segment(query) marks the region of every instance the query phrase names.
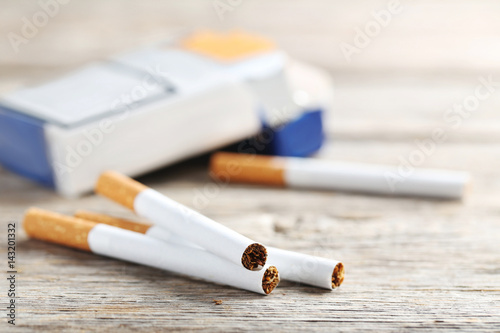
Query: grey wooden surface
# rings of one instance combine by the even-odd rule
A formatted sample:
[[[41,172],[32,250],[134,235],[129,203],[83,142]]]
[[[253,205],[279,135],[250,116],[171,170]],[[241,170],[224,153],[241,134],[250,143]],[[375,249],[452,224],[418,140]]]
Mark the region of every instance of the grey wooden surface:
[[[473,93],[479,78],[491,75],[500,81],[500,27],[498,20],[500,5],[497,1],[437,1],[401,2],[405,9],[350,63],[339,52],[339,42],[352,42],[356,27],[363,27],[370,19],[370,12],[388,7],[385,1],[244,1],[220,21],[210,2],[100,1],[71,1],[33,38],[15,54],[5,37],[0,40],[0,93],[37,82],[80,65],[158,39],[168,32],[205,26],[219,28],[239,26],[271,36],[293,55],[331,70],[336,82],[335,112],[328,117],[328,142],[318,157],[330,159],[396,164],[417,148],[415,139],[424,140],[435,127],[445,128],[448,137],[421,166],[469,170],[475,183],[463,202],[374,196],[346,193],[277,189],[255,186],[232,185],[224,187],[199,211],[236,230],[273,246],[339,259],[346,264],[346,280],[339,290],[330,292],[285,281],[268,297],[187,278],[144,267],[27,239],[18,228],[18,331],[170,330],[251,330],[302,331],[308,329],[331,331],[426,331],[437,330],[500,331],[500,114],[500,92],[496,92],[455,129],[442,119],[446,110]],[[67,200],[18,176],[0,169],[0,206],[2,254],[5,250],[7,222],[19,222],[24,211],[33,205],[71,215],[78,207],[131,218],[130,213],[100,197],[92,195],[77,199]],[[188,206],[194,206],[193,197],[209,183],[206,158],[199,158],[157,171],[140,180]],[[0,25],[2,35],[20,30],[23,16],[29,17],[41,8],[36,2],[1,0]],[[9,331],[5,317],[0,323],[0,332]],[[2,305],[5,298],[6,280],[2,278]],[[213,299],[224,301],[221,305],[214,304]]]

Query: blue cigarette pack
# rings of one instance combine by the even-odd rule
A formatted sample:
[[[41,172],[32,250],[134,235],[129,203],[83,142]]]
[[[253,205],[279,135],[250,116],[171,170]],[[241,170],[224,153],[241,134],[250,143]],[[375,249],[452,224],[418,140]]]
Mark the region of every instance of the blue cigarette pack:
[[[173,38],[166,42],[125,53],[103,62],[94,63],[58,79],[33,87],[27,87],[4,96],[0,101],[0,163],[7,169],[55,189],[62,195],[72,197],[91,191],[98,176],[103,170],[114,169],[130,176],[137,176],[187,158],[256,136],[262,144],[255,152],[291,156],[306,156],[318,150],[323,142],[322,116],[330,108],[333,88],[331,78],[321,70],[292,59],[267,39],[243,32],[219,33],[202,31]]]

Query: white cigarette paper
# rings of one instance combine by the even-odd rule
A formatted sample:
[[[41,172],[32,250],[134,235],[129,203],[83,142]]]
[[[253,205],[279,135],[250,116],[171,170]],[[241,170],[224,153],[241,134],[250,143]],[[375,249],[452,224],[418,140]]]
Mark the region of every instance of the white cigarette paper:
[[[289,158],[285,172],[286,183],[292,187],[342,190],[393,195],[409,195],[445,198],[458,198],[462,197],[466,185],[470,180],[469,174],[464,172],[427,169],[415,169],[407,174],[401,174],[396,168],[385,166],[353,163],[325,161],[314,159]]]
[[[280,268],[280,277],[285,280],[289,280],[322,288],[331,290],[341,285],[344,279],[344,267],[341,262],[320,257],[284,250],[272,247],[268,247],[268,251],[272,259],[270,262]]]
[[[139,215],[158,225],[174,232],[178,235],[207,250],[236,264],[242,265],[242,255],[251,244],[255,244],[256,242],[210,219],[195,211],[172,200],[158,192],[152,189],[148,189],[138,194],[134,203],[135,212]]]

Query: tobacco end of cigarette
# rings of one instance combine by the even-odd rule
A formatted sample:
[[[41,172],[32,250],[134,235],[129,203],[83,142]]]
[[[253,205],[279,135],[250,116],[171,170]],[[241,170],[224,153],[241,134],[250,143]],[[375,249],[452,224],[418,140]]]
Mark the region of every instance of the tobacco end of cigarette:
[[[276,157],[248,154],[218,152],[212,155],[210,161],[210,175],[215,179],[225,182],[235,182],[285,186],[285,178],[284,174],[285,170],[284,163]]]
[[[48,211],[36,208],[29,208],[25,214],[23,223],[23,227],[25,231],[30,237],[83,250],[90,251],[87,239],[90,231],[96,224],[96,223],[63,215]]]
[[[126,176],[115,171],[106,171],[100,175],[100,176],[95,187],[95,192],[100,194],[134,211],[134,200],[138,194],[147,188],[146,186]]]
[[[332,288],[334,289],[338,287],[343,283],[344,279],[345,271],[343,263],[338,263],[335,267],[332,274]]]
[[[266,262],[267,258],[267,252],[266,248],[262,245],[258,243],[253,243],[246,248],[242,256],[241,262],[244,267],[250,270],[255,271],[261,270],[264,266]]]
[[[276,267],[274,266],[270,266],[270,267],[266,269],[266,271],[263,276],[262,283],[262,287],[265,293],[267,294],[271,293],[274,289],[279,283],[280,282],[279,273]]]
[[[120,218],[114,217],[108,215],[96,213],[84,210],[77,210],[74,215],[76,217],[82,219],[99,223],[105,224],[140,233],[145,234],[151,226],[146,224],[140,223],[135,222]]]

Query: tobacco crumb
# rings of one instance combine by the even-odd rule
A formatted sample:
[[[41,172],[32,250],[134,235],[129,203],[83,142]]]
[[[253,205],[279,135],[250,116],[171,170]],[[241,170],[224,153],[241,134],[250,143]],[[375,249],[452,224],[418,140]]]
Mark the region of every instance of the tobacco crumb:
[[[332,275],[332,288],[335,288],[340,286],[344,280],[345,270],[344,271],[344,266],[342,263],[338,263],[335,267],[333,272]]]
[[[257,243],[255,243],[248,246],[244,252],[241,259],[242,265],[246,268],[250,270],[259,270],[263,268],[266,262],[267,258],[267,252],[266,248],[262,245]]]
[[[264,274],[262,281],[262,287],[265,293],[267,294],[271,293],[278,284],[280,281],[279,274],[277,268],[274,266],[270,266],[266,271]]]
[[[214,298],[213,303],[214,301],[215,305],[219,305],[223,304],[223,301],[221,300],[215,300]]]

